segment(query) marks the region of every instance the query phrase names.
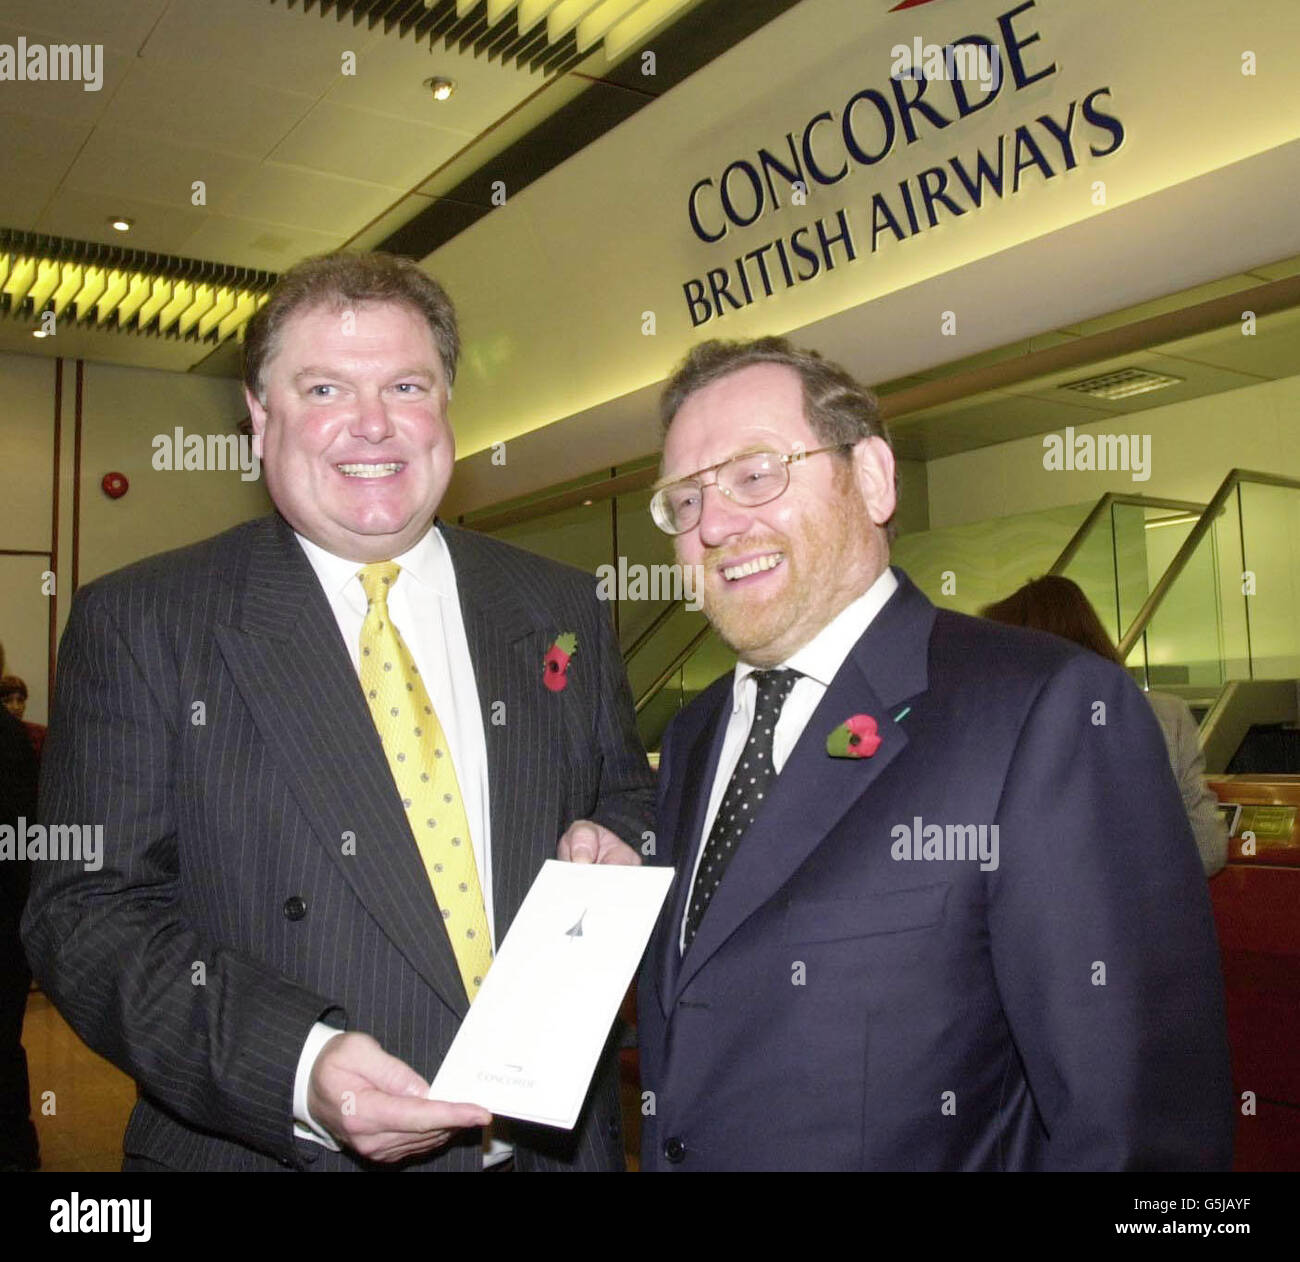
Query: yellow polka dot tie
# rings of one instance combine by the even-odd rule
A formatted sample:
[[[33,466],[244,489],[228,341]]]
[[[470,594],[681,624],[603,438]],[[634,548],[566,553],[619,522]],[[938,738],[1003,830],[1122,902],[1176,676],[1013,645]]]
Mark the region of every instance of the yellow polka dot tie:
[[[466,813],[445,734],[409,651],[388,615],[387,598],[401,567],[392,561],[366,565],[357,573],[369,603],[361,634],[360,680],[448,934],[470,1000],[475,997],[492,959],[491,941]]]

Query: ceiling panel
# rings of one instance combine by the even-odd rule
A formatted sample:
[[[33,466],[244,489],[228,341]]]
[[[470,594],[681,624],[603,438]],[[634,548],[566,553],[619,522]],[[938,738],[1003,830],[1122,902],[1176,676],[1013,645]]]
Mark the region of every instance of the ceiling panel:
[[[464,146],[468,138],[465,134],[327,102],[314,106],[298,126],[267,155],[271,160],[379,184],[403,191],[421,182],[430,171],[449,159]]]
[[[173,143],[145,133],[97,127],[68,171],[64,188],[113,195],[131,196],[166,207],[192,206],[192,182],[203,180],[207,205],[216,209],[221,207],[236,189],[259,170],[256,161],[217,153],[198,146]]]
[[[232,73],[240,79],[318,97],[342,76],[344,51],[360,55],[369,44],[385,39],[381,32],[330,20],[262,0],[174,0],[149,37],[142,54],[146,62],[189,69],[198,84],[206,75]]]
[[[187,204],[165,206],[136,197],[91,190],[65,189],[39,216],[37,231],[80,241],[90,241],[170,254],[184,254],[186,240],[202,223],[204,212]],[[118,233],[108,225],[109,217],[117,214],[125,215],[135,220],[137,226],[128,234]]]
[[[1277,263],[1251,268],[1251,274],[1266,280],[1274,280],[1283,279],[1300,274],[1300,255]]]
[[[0,317],[0,352],[79,358],[109,362],[121,362],[120,349],[127,339],[121,334],[71,326],[60,328],[53,337],[38,340],[32,337],[30,324]],[[135,366],[186,372],[194,361],[200,348],[192,343],[155,336],[137,336],[129,338],[133,353],[129,362]]]
[[[340,248],[346,240],[345,233],[317,233],[298,227],[288,231],[284,226],[251,219],[209,214],[186,240],[183,253],[192,258],[216,260],[238,266],[280,274],[305,255],[325,252]]]
[[[6,177],[0,181],[0,224],[34,224],[53,193],[57,177],[49,174],[37,179],[8,175],[14,168],[6,168]]]
[[[1069,425],[1083,425],[1099,419],[1095,413],[1079,406],[1070,399],[1022,397],[1007,393],[992,392],[909,416],[891,423],[891,431],[900,455],[912,459],[928,459],[1009,441],[1030,435],[1055,431]]]
[[[12,177],[32,178],[53,192],[58,183],[60,174],[75,158],[92,131],[92,124],[42,115],[17,113],[2,110],[0,116],[0,187]],[[0,101],[7,101],[7,95],[0,89]]]
[[[1238,291],[1255,287],[1260,281],[1251,275],[1240,274],[1172,294],[1072,326],[1067,331],[1083,336],[1088,336],[1182,309],[1196,303],[1206,302]]]
[[[226,213],[320,233],[336,231],[342,226],[359,226],[377,216],[400,196],[400,191],[269,162],[256,169],[222,207]]]
[[[94,123],[102,116],[111,97],[127,73],[132,63],[130,59],[105,49],[102,66],[102,83],[99,90],[88,91],[86,82],[7,80],[0,86],[4,108],[7,112],[49,116],[75,122]],[[11,25],[7,3],[0,15],[0,43],[16,46],[20,37],[28,37],[29,43],[36,42],[38,37],[34,28]],[[41,42],[58,42],[44,38]]]
[[[168,140],[260,160],[299,123],[316,102],[316,96],[281,85],[258,84],[245,78],[237,65],[221,64],[207,67],[197,76],[189,66],[144,61],[134,68],[103,113],[104,126],[157,133],[163,120]]]
[[[1300,311],[1292,310],[1261,316],[1257,319],[1255,335],[1245,335],[1238,326],[1168,343],[1160,348],[1163,356],[1172,358],[1169,371],[1177,371],[1177,362],[1184,360],[1193,360],[1261,378],[1275,379],[1300,373]]]
[[[4,0],[3,15],[5,24],[22,29],[30,38],[40,34],[49,42],[101,43],[134,55],[162,14],[174,0],[132,0],[128,3],[107,3],[103,0]],[[192,5],[197,0],[182,0]]]

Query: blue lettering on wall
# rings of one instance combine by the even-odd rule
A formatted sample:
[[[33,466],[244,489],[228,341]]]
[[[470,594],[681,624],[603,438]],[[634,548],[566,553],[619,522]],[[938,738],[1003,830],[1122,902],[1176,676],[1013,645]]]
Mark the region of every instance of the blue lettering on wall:
[[[1121,147],[1127,134],[1111,102],[1111,88],[1105,86],[1004,130],[993,142],[959,148],[943,163],[866,188],[858,200],[759,243],[748,242],[726,267],[716,266],[683,283],[683,293],[694,328],[859,260],[854,224],[859,215],[870,226],[870,255],[904,243],[981,208],[1078,168],[1082,161],[1107,158]],[[997,35],[970,33],[945,45],[945,66],[958,64],[953,50],[964,46],[979,50],[983,64],[997,66],[997,73],[976,83],[950,72],[891,73],[886,87],[861,86],[837,109],[821,108],[772,147],[760,146],[695,182],[687,197],[687,216],[693,237],[710,246],[795,202],[790,193],[799,184],[811,203],[815,190],[839,184],[855,173],[869,177],[885,169],[901,135],[907,146],[955,126],[1058,72],[1033,21],[1038,0],[1025,0],[996,18]],[[1042,180],[1026,178],[1035,170]]]

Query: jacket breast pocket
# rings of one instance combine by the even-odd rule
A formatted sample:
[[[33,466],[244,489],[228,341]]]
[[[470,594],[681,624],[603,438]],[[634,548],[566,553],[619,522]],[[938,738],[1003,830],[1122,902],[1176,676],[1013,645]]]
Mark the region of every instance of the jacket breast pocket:
[[[879,894],[859,898],[822,901],[794,901],[787,907],[784,939],[789,942],[827,942],[901,932],[934,926],[942,921],[949,886],[945,883]]]

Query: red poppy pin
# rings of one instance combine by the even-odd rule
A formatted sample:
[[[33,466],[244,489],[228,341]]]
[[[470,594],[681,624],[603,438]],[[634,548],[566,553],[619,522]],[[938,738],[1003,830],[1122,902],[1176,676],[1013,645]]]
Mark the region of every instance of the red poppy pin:
[[[543,682],[548,689],[554,692],[562,691],[567,685],[567,670],[577,647],[577,636],[571,632],[564,632],[558,635],[544,656]]]
[[[826,744],[827,751],[832,757],[851,758],[865,758],[874,756],[882,742],[878,733],[876,720],[868,714],[858,714],[847,719],[829,734]]]

